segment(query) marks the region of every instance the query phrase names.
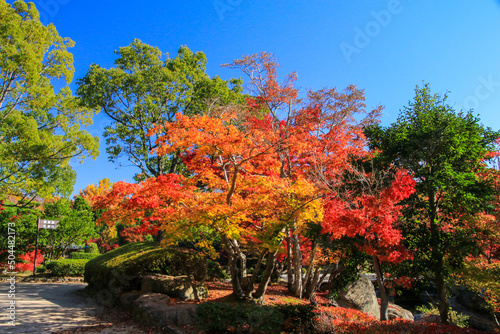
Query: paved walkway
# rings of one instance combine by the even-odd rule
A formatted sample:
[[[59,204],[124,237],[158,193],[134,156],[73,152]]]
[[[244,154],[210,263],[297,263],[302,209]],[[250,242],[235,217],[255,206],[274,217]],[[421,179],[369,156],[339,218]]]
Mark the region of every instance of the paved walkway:
[[[27,283],[15,282],[15,326],[9,325],[10,319],[9,305],[11,299],[8,297],[10,284],[3,281],[0,285],[0,333],[38,333],[42,334],[49,333],[98,333],[102,334],[113,333],[151,333],[147,329],[127,319],[120,318],[124,314],[99,306],[92,300],[84,296],[82,292],[86,284],[74,283]],[[112,317],[111,312],[115,312]]]

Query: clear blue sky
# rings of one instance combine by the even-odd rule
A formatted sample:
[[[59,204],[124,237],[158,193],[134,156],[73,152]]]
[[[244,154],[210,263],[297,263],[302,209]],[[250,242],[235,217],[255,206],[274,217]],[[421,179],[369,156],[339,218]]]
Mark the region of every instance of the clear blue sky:
[[[73,39],[77,44],[72,50],[76,68],[75,79],[83,77],[91,63],[96,63],[107,68],[111,67],[115,58],[113,51],[132,42],[134,38],[158,47],[165,53],[175,55],[180,45],[187,45],[192,51],[202,51],[207,55],[209,76],[218,75],[225,79],[242,76],[239,72],[221,68],[220,66],[244,55],[265,51],[273,53],[280,64],[280,76],[296,70],[299,77],[297,85],[302,88],[344,87],[352,83],[365,90],[368,107],[385,106],[382,124],[388,125],[395,120],[400,109],[412,99],[415,86],[424,81],[430,83],[434,92],[450,91],[450,102],[460,109],[474,109],[484,125],[500,130],[500,0],[455,1],[367,0],[311,0],[305,1],[285,0],[265,1],[253,0],[160,1],[104,0],[34,0],[44,23],[53,22],[61,36]],[[106,177],[114,182],[122,180],[131,181],[136,169],[132,167],[115,168],[107,159],[104,140],[101,139],[100,158],[73,165],[78,174],[75,192]],[[107,121],[102,113],[95,117],[93,126],[88,129],[92,134],[101,136]]]

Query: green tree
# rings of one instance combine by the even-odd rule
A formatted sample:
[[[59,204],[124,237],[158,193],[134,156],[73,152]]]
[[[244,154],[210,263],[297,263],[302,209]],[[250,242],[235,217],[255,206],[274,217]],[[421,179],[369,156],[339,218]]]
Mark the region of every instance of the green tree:
[[[105,69],[95,64],[91,65],[85,77],[78,81],[79,86],[77,93],[89,107],[101,109],[111,120],[111,124],[107,126],[104,134],[106,138],[109,160],[118,164],[122,156],[141,170],[136,176],[137,181],[169,173],[179,172],[180,160],[177,155],[165,156],[152,155],[151,151],[156,147],[155,141],[158,136],[149,136],[148,132],[157,124],[175,121],[175,114],[181,112],[186,115],[205,113],[222,106],[233,103],[237,104],[243,102],[241,80],[233,79],[226,81],[217,76],[210,78],[206,73],[206,56],[201,52],[194,53],[185,46],[181,46],[176,57],[163,60],[161,51],[157,48],[144,43],[136,39],[129,46],[120,48],[116,53],[119,57],[115,61],[115,68]]]
[[[7,261],[9,247],[9,235],[11,236],[11,241],[15,240],[15,247],[12,249],[18,263],[19,256],[25,254],[34,250],[36,238],[36,228],[37,220],[40,216],[41,212],[33,207],[33,203],[22,207],[19,206],[9,205],[11,203],[5,202],[6,206],[0,212],[0,263],[6,263]],[[15,235],[8,233],[14,231],[15,231]],[[12,240],[12,236],[16,237]]]
[[[75,44],[68,38],[61,38],[53,25],[44,26],[40,21],[38,12],[33,4],[27,4],[21,0],[15,1],[13,5],[7,4],[5,0],[0,0],[0,177],[0,193],[17,195],[26,204],[24,200],[57,195],[69,196],[77,175],[69,164],[71,158],[78,157],[82,159],[89,155],[95,158],[98,154],[98,140],[80,127],[90,125],[92,121],[93,110],[81,106],[79,99],[73,96],[68,86],[71,82],[74,70],[72,54],[67,50]],[[53,85],[63,86],[58,92]]]
[[[406,241],[415,256],[410,268],[416,274],[424,274],[433,280],[438,291],[440,316],[443,323],[448,323],[449,302],[447,296],[446,280],[450,277],[451,269],[462,266],[465,258],[477,251],[476,242],[471,238],[472,232],[466,218],[484,210],[492,198],[493,186],[491,181],[479,176],[486,167],[484,161],[487,152],[494,150],[494,141],[500,134],[482,126],[479,119],[470,112],[455,112],[446,102],[446,95],[431,94],[429,84],[417,88],[414,100],[401,112],[396,122],[388,127],[371,126],[366,129],[366,133],[371,142],[372,148],[381,150],[381,156],[385,161],[402,167],[413,172],[416,183],[416,193],[410,197],[403,227]]]
[[[65,198],[55,200],[44,205],[44,210],[43,219],[58,220],[59,222],[57,229],[53,230],[40,230],[40,235],[44,240],[43,244],[47,247],[48,255],[49,259],[56,259],[63,255],[70,246],[75,245],[82,245],[89,239],[96,236],[95,227],[92,210],[82,197],[77,197],[73,203]]]

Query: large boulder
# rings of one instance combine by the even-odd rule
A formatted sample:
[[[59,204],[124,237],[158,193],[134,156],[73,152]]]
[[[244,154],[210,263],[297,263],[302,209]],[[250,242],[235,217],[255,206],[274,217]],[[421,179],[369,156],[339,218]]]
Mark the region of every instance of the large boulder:
[[[340,307],[355,309],[379,319],[380,317],[380,309],[373,284],[367,277],[361,277],[356,281],[351,283],[344,289],[346,290],[340,292],[336,301]]]
[[[196,305],[192,304],[170,304],[170,297],[166,295],[157,293],[148,293],[140,296],[133,304],[133,313],[135,318],[142,322],[158,328],[162,328],[168,332],[172,332],[173,330],[172,326],[179,327],[187,325],[194,325],[196,318]]]
[[[390,320],[397,319],[401,319],[413,321],[415,320],[413,315],[411,311],[405,309],[395,304],[389,303],[388,314],[388,319]]]
[[[463,306],[468,310],[476,311],[487,314],[489,313],[489,308],[487,303],[483,297],[466,287],[462,286],[458,286],[453,289],[453,293],[455,296],[457,302]]]
[[[159,293],[167,295],[173,298],[178,298],[184,301],[194,300],[199,301],[208,297],[208,289],[200,282],[193,281],[193,279],[188,276],[177,276],[155,275],[149,275],[142,278],[142,293]]]

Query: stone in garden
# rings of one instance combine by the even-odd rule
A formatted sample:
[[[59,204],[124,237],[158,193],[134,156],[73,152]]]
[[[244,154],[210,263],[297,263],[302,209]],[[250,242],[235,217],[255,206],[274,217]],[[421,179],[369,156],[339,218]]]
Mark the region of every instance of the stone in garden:
[[[131,310],[133,307],[134,302],[141,296],[141,293],[137,292],[130,292],[128,293],[123,293],[120,298],[120,306],[126,309]]]
[[[423,315],[422,318],[417,321],[417,322],[422,323],[433,323],[437,324],[441,323],[441,319],[439,315],[430,314],[428,315]]]
[[[154,275],[142,277],[142,292],[145,293],[149,292],[165,294],[173,298],[178,298],[184,301],[196,300],[197,301],[204,299],[208,297],[208,289],[202,284],[204,283],[194,281],[187,276],[178,276]]]
[[[411,311],[405,309],[395,304],[389,303],[388,314],[388,319],[391,320],[398,318],[406,320],[414,321],[414,317]]]
[[[139,296],[133,305],[133,311],[134,317],[144,323],[152,325],[159,328],[167,328],[173,326],[181,327],[187,325],[192,325],[195,323],[196,315],[196,305],[192,304],[170,304],[170,297],[164,294],[156,293],[150,293]]]
[[[378,319],[380,318],[380,309],[372,282],[367,277],[361,277],[356,281],[351,283],[344,289],[346,290],[340,292],[336,301],[340,307],[356,309]]]

